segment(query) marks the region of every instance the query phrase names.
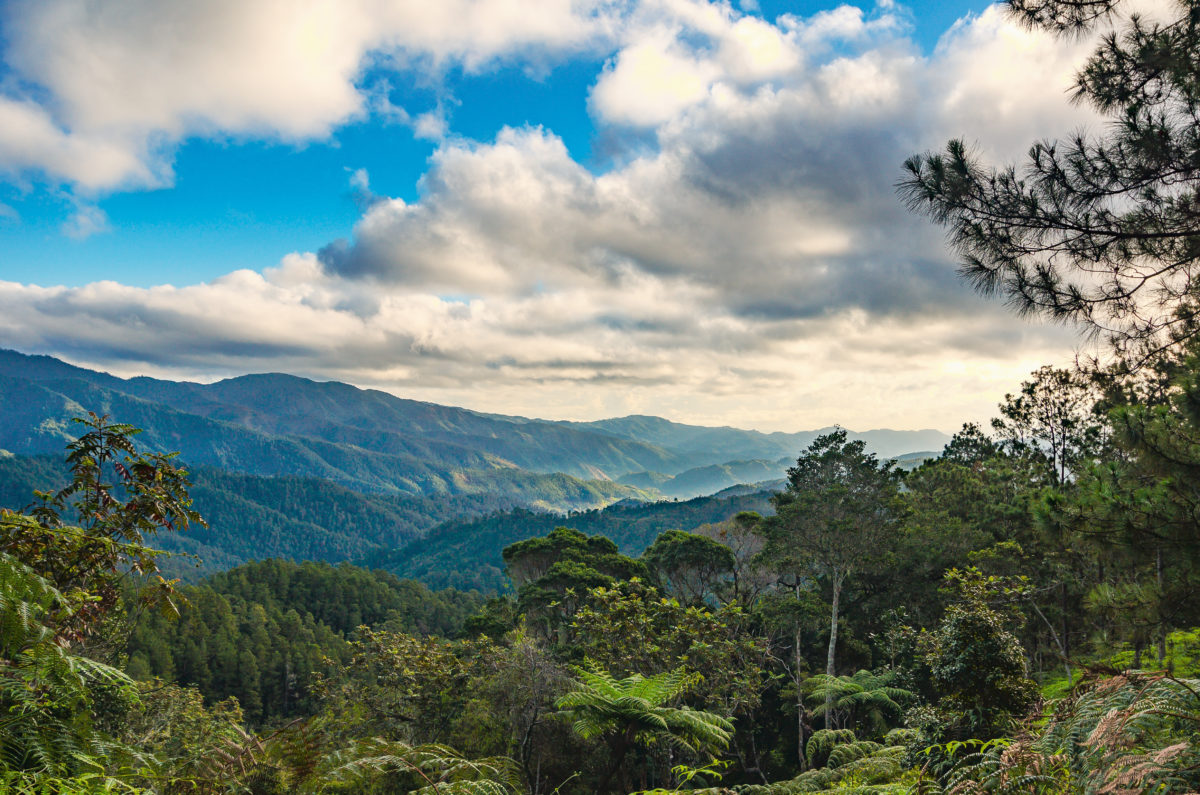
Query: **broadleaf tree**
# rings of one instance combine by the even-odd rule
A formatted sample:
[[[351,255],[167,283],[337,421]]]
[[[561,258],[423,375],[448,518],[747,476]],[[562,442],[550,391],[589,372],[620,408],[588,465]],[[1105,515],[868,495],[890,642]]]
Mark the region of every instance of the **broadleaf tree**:
[[[768,543],[764,551],[779,573],[800,581],[809,578],[825,581],[829,585],[831,602],[830,632],[825,674],[836,677],[836,653],[841,594],[849,576],[878,564],[896,529],[902,509],[899,500],[899,472],[888,462],[879,462],[875,455],[866,452],[863,440],[848,440],[846,430],[840,429],[817,437],[789,469],[786,488],[773,498],[778,514],[763,524]],[[825,715],[828,729],[832,711],[827,708]],[[798,709],[804,708],[798,695]]]

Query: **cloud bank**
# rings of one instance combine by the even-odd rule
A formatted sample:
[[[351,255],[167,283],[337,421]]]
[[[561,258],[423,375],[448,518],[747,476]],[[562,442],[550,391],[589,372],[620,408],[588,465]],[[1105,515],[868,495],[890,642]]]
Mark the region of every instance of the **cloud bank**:
[[[53,101],[0,100],[0,110],[25,124],[0,127],[0,161],[11,170],[38,169],[89,190],[170,181],[170,143],[195,133],[301,139],[331,135],[348,119],[367,112],[365,89],[354,82],[367,61],[418,70],[449,59],[479,70],[498,59],[564,58],[583,50],[611,53],[587,100],[596,123],[616,142],[616,165],[598,175],[574,160],[552,129],[508,127],[490,142],[443,138],[413,203],[372,196],[351,236],[313,252],[296,252],[265,273],[238,271],[207,284],[141,289],[105,282],[74,288],[0,283],[0,340],[23,350],[53,352],[119,372],[208,377],[258,370],[285,370],[495,411],[580,418],[642,411],[691,420],[790,429],[828,424],[953,428],[983,415],[1034,366],[1071,355],[1071,332],[1022,324],[960,283],[936,229],[904,212],[892,190],[903,158],[963,133],[991,157],[1016,158],[1032,139],[1100,123],[1064,99],[1088,43],[1067,44],[1013,26],[996,7],[949,30],[934,53],[925,57],[906,39],[904,20],[890,4],[868,14],[850,7],[772,22],[700,0],[650,0],[640,3],[547,3],[545,14],[527,14],[516,0],[432,5],[361,2],[311,5],[300,15],[291,4],[237,3],[201,14],[167,4],[49,2],[15,7],[11,63]],[[367,174],[355,174],[351,186],[367,194]],[[105,221],[81,212],[80,225]]]

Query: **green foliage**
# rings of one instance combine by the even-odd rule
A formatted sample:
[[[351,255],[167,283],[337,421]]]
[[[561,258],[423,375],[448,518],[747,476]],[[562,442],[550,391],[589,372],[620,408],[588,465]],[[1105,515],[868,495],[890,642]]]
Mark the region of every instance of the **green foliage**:
[[[830,595],[830,615],[825,674],[835,677],[842,590],[848,578],[857,572],[869,572],[881,563],[903,509],[899,496],[900,473],[888,462],[880,463],[873,454],[867,454],[862,440],[848,441],[846,432],[840,429],[816,438],[788,472],[787,488],[773,498],[778,514],[762,524],[767,543],[763,555],[772,569],[792,579],[793,590],[798,600],[806,582],[815,577],[827,582]],[[798,624],[792,675],[798,686],[801,675]],[[824,715],[826,728],[832,728],[833,710],[827,705]],[[796,689],[797,715],[803,712],[802,694]]]
[[[322,775],[318,790],[322,792],[360,792],[364,785],[380,779],[389,780],[407,774],[416,785],[403,789],[416,795],[509,795],[520,790],[520,773],[512,760],[504,757],[469,759],[447,746],[432,744],[414,746],[394,741],[369,740],[358,743],[350,750],[331,757],[325,764],[332,767]]]
[[[609,765],[596,784],[595,793],[603,793],[632,750],[662,745],[697,755],[719,752],[729,746],[733,733],[733,724],[715,713],[670,705],[680,698],[698,681],[698,677],[680,668],[646,677],[636,673],[619,680],[600,668],[575,668],[576,679],[572,690],[557,699],[555,704],[573,724],[574,732],[585,739],[603,739],[608,743]],[[628,782],[628,770],[623,770],[622,779]],[[627,791],[632,788],[626,783],[623,789]]]
[[[214,576],[198,585],[179,589],[188,606],[178,621],[156,614],[139,614],[128,643],[129,671],[142,678],[156,677],[198,687],[210,704],[231,697],[237,698],[252,725],[261,725],[312,713],[317,707],[314,690],[316,678],[352,656],[346,639],[362,624],[422,635],[456,636],[469,614],[479,608],[479,598],[451,591],[433,593],[419,583],[399,580],[384,572],[369,572],[352,566],[270,560],[247,565]]]
[[[861,669],[852,676],[830,677],[824,674],[814,676],[803,684],[808,693],[808,701],[814,705],[814,714],[822,715],[831,710],[836,714],[836,724],[853,726],[861,734],[871,737],[880,737],[895,724],[903,711],[903,705],[914,697],[908,690],[891,686],[894,673],[875,674]]]
[[[1191,670],[1195,630],[1155,633],[1196,617],[1187,592],[1197,562],[1190,520],[1166,498],[1193,489],[1189,380],[1200,363],[1184,356],[1167,378],[1112,390],[1117,417],[1162,421],[1154,450],[1133,445],[1121,430],[1115,447],[1084,445],[1137,487],[1143,502],[1120,502],[1080,456],[1043,458],[1044,417],[1026,417],[1012,400],[997,440],[965,427],[942,456],[904,478],[837,433],[819,439],[797,462],[775,518],[733,509],[737,501],[617,507],[568,519],[518,513],[481,519],[460,539],[434,538],[435,561],[461,553],[463,566],[525,522],[526,537],[506,546],[502,555],[519,593],[488,600],[345,565],[264,560],[174,590],[166,581],[133,577],[112,595],[127,570],[154,566],[143,536],[171,524],[171,495],[187,511],[184,474],[161,467],[129,469],[141,454],[114,442],[113,460],[152,489],[151,471],[163,472],[163,511],[140,497],[127,517],[118,467],[77,462],[81,486],[47,496],[39,513],[3,513],[0,561],[0,770],[12,792],[151,791],[162,793],[462,792],[475,794],[693,791],[719,783],[742,795],[812,792],[1195,792],[1196,682],[1137,674],[1054,690],[1064,697],[1049,717],[1029,716],[1039,697],[1027,670],[1095,633],[1093,649],[1124,665],[1141,661],[1139,647],[1111,655],[1127,639],[1161,639],[1163,662]],[[638,561],[618,542],[582,530],[615,527],[625,543],[654,526],[664,531]],[[68,549],[95,572],[78,582],[51,566],[50,548]],[[318,524],[296,481],[281,490],[297,520]],[[157,592],[179,607],[180,618],[143,609]],[[344,517],[388,516],[381,498]],[[695,535],[668,525],[710,514]],[[1150,557],[1135,548],[1149,537],[1170,555]],[[88,512],[77,527],[61,518],[80,505]],[[833,676],[833,652],[853,676]],[[245,494],[269,484],[247,481]]]
[[[205,708],[202,694],[194,688],[155,682],[141,684],[139,702],[121,717],[119,737],[128,746],[137,748],[152,761],[138,772],[137,779],[152,787],[168,793],[192,791],[201,787],[200,783],[220,776],[219,762],[230,747],[241,743],[247,736],[242,728],[243,714],[235,699],[229,699]]]
[[[1195,476],[1200,466],[1200,343],[1192,342],[1171,355],[1162,357],[1152,374],[1119,374],[1109,383],[1116,454],[1086,470],[1073,493],[1052,496],[1044,505],[1043,520],[1050,525],[1076,534],[1094,546],[1111,573],[1093,585],[1086,599],[1092,618],[1111,630],[1113,641],[1128,641],[1140,649],[1157,639],[1161,659],[1167,633],[1200,623],[1200,555],[1195,508],[1200,496],[1200,480]]]
[[[787,487],[773,499],[778,513],[764,528],[768,541],[766,553],[782,571],[795,572],[802,575],[811,572],[840,582],[857,568],[867,568],[884,546],[885,536],[895,527],[900,507],[897,502],[899,475],[887,462],[880,463],[873,454],[867,454],[862,440],[848,441],[844,429],[817,438],[789,470]]]
[[[363,558],[362,563],[372,568],[383,568],[400,576],[418,579],[432,587],[450,587],[488,591],[505,591],[509,586],[502,568],[502,550],[507,546],[538,535],[544,535],[565,524],[588,535],[602,535],[613,540],[625,555],[638,555],[663,532],[674,529],[691,530],[707,523],[721,522],[744,510],[766,512],[770,509],[767,492],[757,492],[727,497],[704,497],[686,501],[667,501],[651,503],[617,503],[601,510],[574,512],[567,515],[542,513],[519,509],[472,519],[450,521],[430,530],[425,537],[397,550],[375,552]]]
[[[418,638],[404,633],[364,628],[350,645],[352,653],[347,662],[328,677],[323,688],[326,707],[349,718],[356,714],[360,732],[381,737],[423,743],[449,737],[470,696],[467,687],[479,661],[478,657],[450,643],[432,638]],[[494,648],[489,642],[481,641],[481,654],[490,654]]]
[[[0,790],[11,795],[109,795],[139,795],[143,793],[150,795],[153,791],[132,785],[123,780],[97,772],[84,773],[67,778],[17,772],[13,771],[0,771]]]
[[[98,695],[105,691],[125,700],[134,699],[133,683],[120,671],[74,652],[65,643],[57,628],[67,625],[76,630],[75,614],[80,608],[89,607],[87,594],[63,594],[47,579],[7,553],[0,553],[0,716],[0,771],[33,771],[50,776],[65,776],[87,767],[100,768],[99,761],[111,750],[109,744],[93,730],[93,713]],[[6,520],[11,528],[20,517],[8,516]]]
[[[1180,2],[1164,23],[1131,16],[1116,31],[1103,37],[1075,80],[1075,99],[1108,117],[1102,134],[1093,138],[1080,132],[1067,141],[1034,143],[1022,167],[985,168],[960,139],[949,143],[944,154],[926,154],[908,159],[900,191],[909,206],[948,228],[950,243],[959,252],[962,271],[983,293],[999,293],[1022,312],[1078,322],[1107,335],[1115,348],[1138,361],[1167,344],[1196,333],[1196,204],[1200,181],[1195,113],[1200,90],[1197,79],[1200,41],[1194,2]],[[1013,0],[1009,8],[1023,23],[1067,36],[1104,28],[1120,0]]]
[[[1012,540],[1028,543],[1034,532],[1033,509],[1039,499],[1045,467],[1024,453],[1008,453],[976,426],[967,424],[952,440],[941,457],[923,464],[905,477],[905,500],[907,511],[902,529],[896,540],[893,561],[904,566],[905,576],[897,579],[889,569],[877,589],[887,595],[878,608],[889,609],[899,602],[916,622],[930,626],[936,621],[943,602],[939,592],[945,570],[965,563],[971,552]]]
[[[1200,751],[1194,742],[1200,731],[1200,681],[1159,677],[1144,677],[1133,675],[1099,682],[1062,703],[1034,747],[1043,754],[1063,753],[1073,776],[1086,790],[1125,789],[1140,792],[1193,792],[1200,787]]]
[[[266,560],[214,575],[206,580],[206,585],[227,598],[259,603],[270,612],[285,613],[290,610],[311,614],[314,620],[343,635],[348,635],[361,625],[378,626],[384,625],[413,634],[451,637],[457,634],[466,618],[480,608],[482,598],[450,589],[434,592],[417,581],[399,579],[384,571],[370,571],[343,563],[337,566],[315,562],[294,563],[282,560]]]
[[[561,647],[570,642],[569,629],[571,619],[593,589],[614,584],[619,579],[645,576],[645,564],[619,553],[616,544],[602,536],[587,536],[579,531],[565,527],[557,527],[545,537],[533,538],[505,547],[503,556],[509,576],[518,588],[518,608],[530,625],[547,638],[553,638]]]
[[[822,729],[813,733],[806,745],[806,755],[809,766],[813,768],[825,767],[833,748],[841,743],[853,743],[857,741],[854,731],[850,729]]]
[[[684,707],[669,706],[696,684],[698,678],[681,668],[647,677],[634,674],[619,680],[601,669],[577,668],[575,688],[558,699],[555,705],[572,720],[574,731],[586,739],[609,738],[612,757],[609,778],[632,747],[662,742],[696,753],[719,751],[727,747],[732,737],[733,727],[731,722],[713,713]],[[602,791],[608,777],[597,789]]]
[[[686,604],[697,604],[715,600],[728,590],[736,564],[733,552],[726,546],[708,537],[678,530],[670,530],[659,536],[651,546],[646,549],[641,558],[663,589]]]
[[[954,766],[938,777],[925,770],[919,792],[1057,793],[1190,793],[1200,786],[1200,756],[1193,741],[1200,730],[1200,682],[1160,676],[1131,675],[1087,682],[1057,705],[1048,722],[1015,739],[937,749],[951,756],[962,749]]]
[[[1027,678],[1021,644],[1009,628],[1012,618],[988,603],[993,591],[992,583],[975,570],[951,570],[946,579],[957,589],[958,599],[948,607],[940,625],[924,639],[924,651],[935,691],[939,694],[937,719],[933,731],[942,733],[939,738],[971,738],[990,739],[1003,735],[1037,703],[1037,686]]]
[[[740,795],[792,795],[796,793],[856,793],[863,795],[870,793],[909,793],[916,779],[915,772],[907,770],[904,762],[905,748],[897,744],[883,745],[878,743],[858,741],[851,730],[820,730],[809,741],[809,754],[812,760],[812,769],[792,779],[764,786],[748,786],[739,788]]]
[[[1067,483],[1085,465],[1103,455],[1109,431],[1105,417],[1098,407],[1098,391],[1095,382],[1085,374],[1077,371],[1043,366],[1033,373],[1031,379],[1023,383],[1019,393],[1006,395],[999,408],[1001,416],[991,421],[1002,449],[1015,457],[1028,457],[1044,465],[1050,484],[1055,485]]]
[[[170,456],[144,455],[131,442],[137,430],[94,415],[80,421],[89,430],[67,447],[71,482],[60,491],[39,493],[40,502],[28,515],[0,509],[0,716],[0,771],[29,772],[19,783],[22,787],[80,774],[95,774],[97,787],[106,782],[105,767],[134,755],[96,730],[99,712],[121,712],[137,699],[132,681],[122,672],[84,653],[96,640],[122,596],[121,582],[130,573],[154,575],[156,554],[142,544],[145,537],[163,529],[200,521],[190,508],[185,472],[175,467]],[[171,607],[172,587],[159,577],[141,591],[138,598]],[[75,512],[78,525],[65,524],[63,513]]]
[[[287,475],[266,476],[229,472],[209,465],[189,469],[194,508],[206,518],[206,525],[193,525],[187,533],[162,532],[156,542],[162,549],[199,556],[199,560],[179,558],[160,561],[167,572],[189,581],[257,559],[274,558],[336,562],[361,558],[378,549],[389,549],[409,544],[440,523],[512,509],[524,504],[514,496],[498,493],[415,496],[361,493],[322,478]],[[0,458],[0,506],[16,508],[27,504],[34,489],[60,488],[66,484],[58,456],[43,455]]]
[[[676,600],[666,598],[637,579],[591,590],[585,604],[572,619],[575,653],[614,675],[663,673],[681,666],[688,671],[703,672],[702,679],[695,684],[694,693],[706,707],[730,715],[750,715],[757,708],[770,679],[765,643],[749,631],[750,617],[738,607],[725,607],[715,610],[695,606],[685,607]]]
[[[56,491],[35,492],[39,500],[26,515],[0,508],[0,550],[27,564],[62,592],[88,595],[55,629],[65,637],[78,642],[98,631],[100,620],[118,604],[127,572],[150,577],[139,597],[173,610],[170,584],[157,575],[157,552],[145,546],[144,539],[163,530],[185,530],[191,524],[204,524],[191,505],[186,471],[176,466],[171,455],[147,454],[136,449],[133,440],[139,429],[93,414],[77,420],[87,431],[68,445],[67,466],[71,475],[70,483]],[[68,524],[71,513],[76,517],[76,525]]]

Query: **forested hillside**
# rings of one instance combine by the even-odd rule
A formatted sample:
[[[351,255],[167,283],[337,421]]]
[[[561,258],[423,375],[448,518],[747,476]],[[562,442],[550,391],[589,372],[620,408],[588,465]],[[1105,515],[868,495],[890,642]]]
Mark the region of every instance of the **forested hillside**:
[[[378,547],[405,546],[442,521],[510,509],[528,503],[515,496],[502,493],[424,497],[356,493],[326,480],[293,476],[265,477],[231,473],[203,465],[190,470],[191,494],[197,510],[206,518],[207,527],[194,527],[187,533],[163,532],[157,542],[161,548],[198,556],[198,559],[178,558],[164,562],[164,569],[187,580],[254,560],[278,557],[299,560],[338,562],[357,558]],[[32,504],[34,489],[61,488],[67,483],[60,456],[8,456],[0,459],[0,505],[16,509]],[[568,504],[593,504],[586,489],[582,494],[570,492],[571,480],[557,496]],[[548,482],[555,485],[553,476],[546,476]]]
[[[489,577],[508,586],[499,597],[441,589],[355,566],[269,561],[246,565],[179,589],[155,577],[129,579],[128,565],[153,572],[155,557],[141,544],[169,526],[184,535],[204,528],[172,459],[137,452],[130,429],[92,418],[67,465],[68,485],[34,514],[2,513],[11,609],[39,616],[9,653],[49,699],[22,707],[17,728],[38,721],[38,733],[3,732],[6,744],[61,777],[82,762],[117,780],[156,792],[174,780],[218,790],[232,781],[265,792],[411,790],[402,772],[471,786],[604,793],[651,787],[733,788],[751,795],[845,790],[950,789],[996,775],[1037,776],[1048,792],[1081,792],[1124,776],[1160,792],[1163,780],[1191,786],[1200,666],[1200,554],[1191,520],[1174,518],[1183,479],[1148,495],[1143,485],[1159,465],[1144,440],[1190,437],[1192,380],[1166,375],[1163,410],[1148,413],[1135,392],[1099,389],[1069,372],[1044,368],[1003,404],[990,432],[967,425],[941,456],[905,473],[839,432],[819,436],[801,453],[774,497],[749,490],[683,502],[615,506],[559,518],[517,510],[443,526],[398,562],[460,577],[491,554]],[[51,712],[65,702],[92,718],[82,725],[60,723]],[[1128,523],[1123,502],[1134,494],[1156,519]],[[75,639],[47,658],[52,626]],[[1195,373],[1200,354],[1176,359],[1180,373]],[[55,614],[50,599],[77,599],[88,597]],[[82,677],[55,678],[59,659]],[[1104,737],[1069,746],[1064,737]],[[45,733],[70,751],[57,756]],[[136,766],[150,752],[155,768]]]
[[[399,576],[417,579],[432,587],[447,587],[488,592],[506,589],[500,553],[507,545],[532,536],[545,534],[557,526],[565,525],[589,535],[601,535],[612,539],[625,554],[638,555],[666,530],[694,530],[702,525],[722,522],[743,511],[770,512],[769,492],[752,492],[747,494],[697,498],[685,502],[665,501],[646,504],[616,504],[601,510],[574,513],[566,517],[520,510],[492,514],[477,519],[453,521],[440,525],[423,538],[396,549],[374,551],[360,559],[361,565],[385,569]]]
[[[206,385],[144,378],[123,379],[66,364],[55,359],[0,350],[0,404],[10,407],[0,431],[0,449],[19,454],[56,453],[71,436],[70,419],[88,409],[119,416],[143,429],[142,443],[154,451],[187,450],[186,462],[250,474],[322,477],[357,491],[420,495],[499,493],[516,494],[523,503],[560,510],[597,506],[640,493],[609,483],[631,472],[661,472],[673,475],[701,466],[726,464],[729,449],[756,451],[736,458],[779,458],[795,451],[781,435],[680,425],[649,417],[672,432],[657,435],[668,447],[613,431],[627,424],[617,420],[592,425],[551,422],[499,416],[398,398],[383,392],[277,374],[246,376]],[[947,438],[938,432],[869,431],[862,438],[886,448],[888,455],[940,447]],[[795,438],[810,438],[816,433],[800,433]]]
[[[311,713],[317,708],[316,689],[319,678],[350,659],[352,634],[363,625],[420,635],[457,636],[467,618],[483,607],[480,596],[451,591],[432,592],[419,583],[353,567],[273,560],[242,566],[180,590],[178,596],[187,606],[178,620],[158,613],[144,613],[136,622],[128,639],[126,671],[137,680],[157,678],[199,688],[210,704],[235,697],[246,718],[255,725]]]

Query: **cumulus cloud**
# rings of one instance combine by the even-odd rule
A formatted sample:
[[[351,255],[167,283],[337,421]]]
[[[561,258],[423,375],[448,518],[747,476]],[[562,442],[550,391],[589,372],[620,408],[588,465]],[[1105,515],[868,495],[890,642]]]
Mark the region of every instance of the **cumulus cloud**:
[[[564,3],[548,26],[498,0],[481,16],[493,25],[441,26],[439,9],[411,30],[385,14],[386,46],[480,64],[519,45],[566,49],[608,35],[617,47],[593,86],[589,104],[599,123],[653,137],[654,148],[621,151],[612,170],[597,174],[575,161],[552,129],[508,127],[489,143],[443,137],[415,201],[374,197],[365,171],[351,174],[351,187],[370,199],[352,236],[312,253],[293,254],[265,273],[238,271],[206,285],[137,289],[107,282],[71,289],[0,283],[0,335],[22,349],[58,352],[117,371],[212,376],[267,369],[334,378],[493,411],[583,416],[636,412],[791,429],[832,423],[944,427],[984,415],[1029,369],[1071,356],[1071,331],[1022,324],[960,283],[936,229],[902,210],[892,188],[904,157],[963,133],[992,156],[1015,157],[1034,139],[1098,121],[1065,101],[1071,75],[1087,48],[1014,27],[995,7],[956,26],[929,57],[905,40],[900,12],[888,3],[870,14],[846,6],[805,19],[786,15],[773,24],[701,0],[649,0],[617,15]],[[319,134],[361,109],[353,75],[372,34],[357,29],[354,12],[324,27],[334,78],[320,84],[310,112],[292,115],[288,97],[264,108],[187,94],[159,117],[129,121],[134,129],[203,123],[250,131],[270,114],[272,129],[299,136]],[[59,124],[106,130],[118,114],[82,98],[63,102]]]
[[[626,270],[687,281],[711,291],[720,310],[743,316],[805,318],[861,308],[877,316],[943,313],[976,303],[954,276],[935,230],[904,212],[891,189],[905,156],[963,129],[980,129],[982,144],[1005,155],[1026,146],[1031,135],[1077,124],[1085,116],[1062,100],[1079,52],[1014,26],[993,10],[951,32],[931,60],[894,43],[891,24],[877,26],[881,41],[857,54],[835,57],[767,84],[743,84],[732,78],[713,81],[702,98],[674,105],[654,92],[677,76],[676,65],[666,63],[674,46],[690,64],[721,48],[704,39],[680,37],[649,47],[640,39],[621,52],[597,82],[597,93],[619,73],[628,54],[657,53],[646,69],[664,68],[661,82],[646,77],[630,81],[651,92],[644,113],[657,112],[657,150],[597,176],[574,161],[559,138],[542,128],[504,129],[491,144],[449,141],[436,153],[416,203],[393,200],[374,205],[357,226],[353,240],[334,243],[319,254],[327,270],[343,278],[371,280],[397,288],[476,297],[520,296],[540,291],[612,286]],[[834,38],[870,36],[858,10],[825,14],[807,24],[791,19],[783,27]],[[1034,82],[979,80],[1018,54]],[[697,22],[719,39],[740,27],[723,6],[716,18]],[[641,125],[639,98],[609,120]],[[981,114],[991,122],[981,129],[974,122]]]
[[[521,0],[442,0],[432,3],[379,0],[318,0],[298,5],[287,0],[210,0],[200,3],[164,3],[157,0],[117,0],[100,4],[83,0],[14,0],[1,10],[6,42],[4,59],[13,77],[0,94],[0,168],[13,173],[39,173],[50,179],[99,191],[169,182],[172,145],[188,135],[249,136],[296,142],[326,137],[340,125],[367,112],[371,88],[357,84],[365,68],[375,59],[401,59],[409,69],[457,62],[472,70],[516,53],[528,59],[587,48],[610,33],[612,12],[602,0],[543,0],[535,14]],[[415,116],[417,134],[438,138],[437,116]]]

